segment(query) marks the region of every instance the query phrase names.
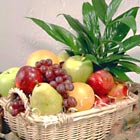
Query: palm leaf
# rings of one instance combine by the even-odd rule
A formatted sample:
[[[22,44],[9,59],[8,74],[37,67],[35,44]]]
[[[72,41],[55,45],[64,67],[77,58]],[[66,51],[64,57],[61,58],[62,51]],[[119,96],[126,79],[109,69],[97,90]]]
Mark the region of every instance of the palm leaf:
[[[132,36],[128,38],[124,41],[122,42],[122,46],[120,46],[120,53],[123,53],[135,47],[136,46],[140,45],[140,35],[135,35],[133,36]],[[122,49],[122,47],[123,47],[123,48]]]
[[[96,15],[94,7],[89,3],[87,1],[85,4],[84,2],[82,9],[83,21],[84,25],[88,31],[89,34],[92,39],[93,37],[93,41],[96,47],[97,46],[99,45],[99,40],[101,35],[100,32],[99,24],[97,15]]]
[[[140,73],[140,67],[134,63],[126,61],[119,61],[119,64],[123,66],[133,72]]]
[[[64,28],[63,27],[52,24],[47,23],[42,20],[35,18],[27,17],[30,19],[36,24],[39,26],[45,31],[53,38],[56,40],[61,42],[69,46],[69,48],[70,46],[73,51],[74,49],[75,54],[78,54],[80,50],[79,48],[83,46],[82,45],[73,34]]]
[[[132,28],[134,35],[136,32],[136,21],[134,17],[132,16],[126,16],[128,17],[123,17],[113,21],[110,23],[109,22],[109,26],[112,24],[116,23],[114,22],[119,22],[123,23],[129,27],[131,30]]]
[[[122,1],[123,0],[112,0],[107,9],[105,23],[106,21],[106,26],[112,19],[112,18],[116,12],[119,6]]]
[[[130,29],[130,27],[122,22],[114,22],[121,19],[127,17],[133,16],[135,18],[137,14],[139,7],[135,7],[133,8],[132,8],[122,14],[114,19],[115,20],[112,20],[110,24],[106,26],[103,38],[106,39],[112,40],[115,41],[119,41],[119,42],[123,40],[126,36],[128,33]],[[117,44],[113,42],[106,45],[110,48],[111,48],[115,46]]]
[[[115,67],[109,67],[109,71],[118,79],[122,80],[123,81],[131,81],[132,83],[132,80],[127,76],[126,71],[123,67],[119,67],[117,66]]]
[[[105,21],[107,9],[108,7],[105,1],[106,0],[92,0],[93,5],[95,9],[96,13],[103,23],[105,24]]]

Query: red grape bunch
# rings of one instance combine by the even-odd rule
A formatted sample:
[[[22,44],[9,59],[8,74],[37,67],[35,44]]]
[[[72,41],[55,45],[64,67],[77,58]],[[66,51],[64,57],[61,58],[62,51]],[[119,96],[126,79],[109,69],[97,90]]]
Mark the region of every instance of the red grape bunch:
[[[21,112],[24,112],[25,110],[23,102],[20,97],[16,94],[14,94],[15,96],[11,103],[11,112],[10,112],[12,116],[16,116],[17,115]]]
[[[67,72],[63,69],[62,68],[60,64],[53,64],[51,59],[45,59],[43,60],[37,61],[35,65],[35,67],[37,67],[41,72],[43,76],[43,81],[49,83],[52,87],[56,89],[61,96],[62,96],[64,100],[63,101],[63,105],[66,110],[71,107],[75,107],[77,104],[77,103],[74,97],[69,96],[67,93],[67,91],[72,91],[74,87],[72,82],[72,78],[71,76],[67,74]]]

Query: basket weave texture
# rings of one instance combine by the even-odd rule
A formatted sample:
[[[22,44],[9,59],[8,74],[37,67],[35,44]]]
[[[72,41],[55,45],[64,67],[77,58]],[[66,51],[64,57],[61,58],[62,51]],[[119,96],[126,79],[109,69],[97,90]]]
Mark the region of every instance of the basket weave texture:
[[[56,115],[44,116],[40,116],[36,114],[32,113],[31,109],[29,105],[28,100],[23,92],[17,89],[12,89],[8,97],[7,98],[3,97],[0,100],[0,105],[3,107],[4,111],[4,117],[11,130],[12,131],[18,134],[19,137],[26,140],[103,140],[110,131],[111,128],[114,123],[119,120],[123,118],[127,115],[133,111],[133,105],[135,105],[136,104],[138,100],[138,96],[130,92],[128,98],[106,106],[98,108],[93,108],[89,110],[79,112],[69,113],[61,113]],[[9,113],[9,106],[12,99],[12,95],[14,94],[16,93],[20,96],[24,103],[26,110],[24,113],[21,113],[14,117]]]

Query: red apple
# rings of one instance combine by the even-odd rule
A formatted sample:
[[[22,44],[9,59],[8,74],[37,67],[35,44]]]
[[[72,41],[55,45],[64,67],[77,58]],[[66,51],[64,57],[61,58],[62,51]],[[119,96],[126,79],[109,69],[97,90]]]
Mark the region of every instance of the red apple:
[[[109,97],[105,95],[106,96],[104,96],[97,98],[96,96],[94,105],[95,107],[99,107],[106,106],[108,104],[110,104],[114,102],[115,100],[114,99]]]
[[[101,97],[107,94],[108,94],[109,91],[113,88],[114,84],[114,79],[112,75],[108,71],[101,69],[103,70],[99,70],[91,74],[88,79],[87,82],[93,89],[97,95]]]
[[[109,90],[108,96],[114,97],[116,99],[121,99],[125,98],[128,94],[128,86],[125,84],[120,83],[116,83],[112,89],[111,90],[110,92]]]
[[[37,83],[43,82],[43,77],[39,69],[35,67],[29,66],[24,66],[20,68],[16,75],[15,81],[16,87],[22,90],[27,94],[31,94],[33,89]]]

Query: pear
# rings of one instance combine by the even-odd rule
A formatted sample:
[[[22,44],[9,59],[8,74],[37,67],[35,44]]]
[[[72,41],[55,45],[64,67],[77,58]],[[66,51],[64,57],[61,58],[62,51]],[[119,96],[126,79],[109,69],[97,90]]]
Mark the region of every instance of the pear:
[[[31,97],[30,96],[30,101],[31,107],[34,111],[35,110],[41,115],[54,115],[61,112],[63,108],[62,105],[63,100],[61,95],[50,85],[47,83],[40,83],[38,84],[34,87]]]

